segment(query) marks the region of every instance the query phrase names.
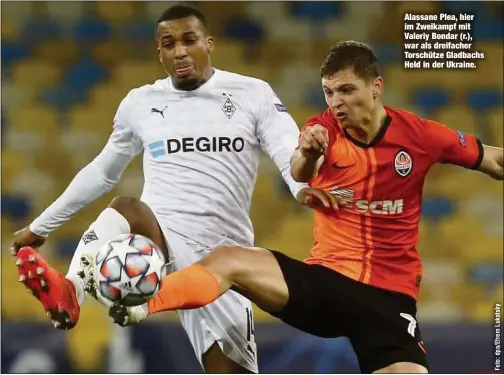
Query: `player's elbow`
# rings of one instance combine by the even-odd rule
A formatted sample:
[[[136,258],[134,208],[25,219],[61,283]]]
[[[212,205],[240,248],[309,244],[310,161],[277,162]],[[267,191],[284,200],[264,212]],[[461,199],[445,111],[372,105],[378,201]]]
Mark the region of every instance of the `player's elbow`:
[[[202,259],[199,263],[203,266],[218,279],[220,284],[224,285],[228,288],[236,285],[236,281],[241,279],[249,271],[250,265],[249,252],[252,250],[237,246],[222,246],[214,248],[209,255]]]
[[[294,181],[300,183],[309,183],[309,179],[303,178],[300,176],[294,175],[296,174],[291,174],[293,178]]]

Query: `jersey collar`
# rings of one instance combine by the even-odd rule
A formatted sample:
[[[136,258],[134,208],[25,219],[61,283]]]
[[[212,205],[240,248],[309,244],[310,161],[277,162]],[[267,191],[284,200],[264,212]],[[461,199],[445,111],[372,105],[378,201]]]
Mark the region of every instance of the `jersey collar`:
[[[189,94],[194,93],[203,92],[213,87],[218,79],[220,72],[218,69],[213,68],[213,73],[209,80],[199,87],[197,89],[188,91],[183,90],[179,90],[177,89],[173,86],[171,78],[169,77],[166,78],[166,83],[170,89],[171,90],[175,92],[181,93],[185,93]]]
[[[346,137],[353,143],[357,146],[363,148],[369,148],[375,146],[384,136],[392,120],[392,118],[388,112],[387,110],[387,115],[379,131],[376,135],[371,141],[372,142],[366,143],[362,142],[354,138],[349,134],[347,129],[343,127],[343,131]]]

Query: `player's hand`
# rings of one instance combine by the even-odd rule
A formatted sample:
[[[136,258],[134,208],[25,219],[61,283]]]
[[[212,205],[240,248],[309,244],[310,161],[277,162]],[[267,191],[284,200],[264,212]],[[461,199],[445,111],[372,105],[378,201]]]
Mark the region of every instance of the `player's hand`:
[[[332,209],[337,210],[341,207],[347,206],[347,201],[343,199],[339,198],[328,192],[320,189],[310,188],[304,188],[299,191],[297,196],[297,200],[303,204],[308,206],[314,209]]]
[[[321,124],[317,124],[309,127],[304,131],[302,132],[299,141],[299,149],[302,155],[315,160],[325,153],[326,148],[327,149],[329,141],[329,137],[327,129],[320,125]]]
[[[148,311],[147,304],[136,306],[128,307],[115,303],[109,309],[109,315],[112,321],[120,326],[124,327],[132,325],[137,324],[146,319],[148,315]]]
[[[42,246],[46,239],[47,238],[37,235],[30,231],[29,227],[20,230],[14,233],[11,248],[11,255],[16,256],[18,251],[25,246],[30,246],[34,248],[38,248],[38,247]]]

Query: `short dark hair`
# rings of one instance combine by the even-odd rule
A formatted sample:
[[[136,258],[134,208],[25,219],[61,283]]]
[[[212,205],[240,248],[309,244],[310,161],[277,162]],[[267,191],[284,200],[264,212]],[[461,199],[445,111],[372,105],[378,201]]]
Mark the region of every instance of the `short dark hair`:
[[[204,14],[198,9],[188,4],[184,4],[180,3],[182,4],[177,4],[165,10],[161,15],[158,20],[157,24],[165,21],[176,20],[184,18],[193,16],[197,18],[204,27],[205,31],[209,30],[208,29],[206,18]]]
[[[365,80],[376,79],[379,75],[377,65],[377,60],[376,56],[370,47],[364,43],[353,41],[342,41],[331,47],[325,57],[320,70],[321,76],[322,78],[331,76],[344,69],[353,68],[355,74],[359,77]]]

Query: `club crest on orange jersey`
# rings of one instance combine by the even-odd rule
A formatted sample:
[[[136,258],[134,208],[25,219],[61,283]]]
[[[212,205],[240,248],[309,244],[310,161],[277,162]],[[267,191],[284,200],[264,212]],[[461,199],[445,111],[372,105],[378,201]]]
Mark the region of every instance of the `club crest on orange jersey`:
[[[412,170],[413,164],[413,159],[406,151],[402,150],[397,153],[395,157],[394,162],[395,169],[399,176],[404,177],[408,176]]]

